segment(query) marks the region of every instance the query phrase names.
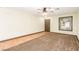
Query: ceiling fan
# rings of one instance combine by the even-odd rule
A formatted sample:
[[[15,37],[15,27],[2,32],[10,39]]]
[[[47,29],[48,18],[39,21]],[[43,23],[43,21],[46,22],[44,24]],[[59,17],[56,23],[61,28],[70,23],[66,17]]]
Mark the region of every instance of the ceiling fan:
[[[57,10],[59,10],[59,8],[54,8],[48,7],[45,7],[38,9],[38,11],[45,12],[53,12]]]
[[[47,16],[48,14],[52,14],[56,11],[60,9],[58,8],[54,8],[48,7],[44,7],[39,9],[38,8],[39,13],[43,14],[43,16]]]

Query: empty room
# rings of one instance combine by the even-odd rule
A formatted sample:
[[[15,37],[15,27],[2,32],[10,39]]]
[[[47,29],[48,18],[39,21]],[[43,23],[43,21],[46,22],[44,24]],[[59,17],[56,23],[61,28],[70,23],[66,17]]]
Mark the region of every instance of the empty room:
[[[78,51],[79,49],[79,7],[1,7],[0,10],[0,50],[3,51]]]

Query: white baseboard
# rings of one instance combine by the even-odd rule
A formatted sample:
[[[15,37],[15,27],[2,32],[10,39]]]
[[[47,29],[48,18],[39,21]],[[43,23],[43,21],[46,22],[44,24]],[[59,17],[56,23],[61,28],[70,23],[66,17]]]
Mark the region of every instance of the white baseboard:
[[[41,32],[43,31],[39,31],[35,32],[27,33],[28,32],[23,33],[21,32],[11,33],[0,36],[0,41],[8,40],[14,38],[22,36],[31,34]]]

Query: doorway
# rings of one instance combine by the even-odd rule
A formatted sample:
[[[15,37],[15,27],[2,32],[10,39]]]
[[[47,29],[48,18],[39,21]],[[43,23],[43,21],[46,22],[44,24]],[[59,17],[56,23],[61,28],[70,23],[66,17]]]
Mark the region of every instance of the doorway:
[[[45,32],[50,32],[50,19],[45,19]]]

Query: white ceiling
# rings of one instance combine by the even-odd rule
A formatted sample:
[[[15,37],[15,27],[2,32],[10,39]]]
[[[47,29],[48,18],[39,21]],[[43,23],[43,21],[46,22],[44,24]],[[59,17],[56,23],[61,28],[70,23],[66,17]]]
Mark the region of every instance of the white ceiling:
[[[54,8],[56,7],[53,8],[53,7],[50,8],[54,11],[50,13],[52,14],[50,15],[58,15],[62,14],[71,13],[79,11],[79,7],[58,7]],[[39,10],[38,9],[44,8],[42,7],[12,7],[12,9],[15,9],[24,11],[32,13],[37,15],[41,15],[42,12]],[[58,9],[60,10],[55,10],[56,8],[60,8]]]

